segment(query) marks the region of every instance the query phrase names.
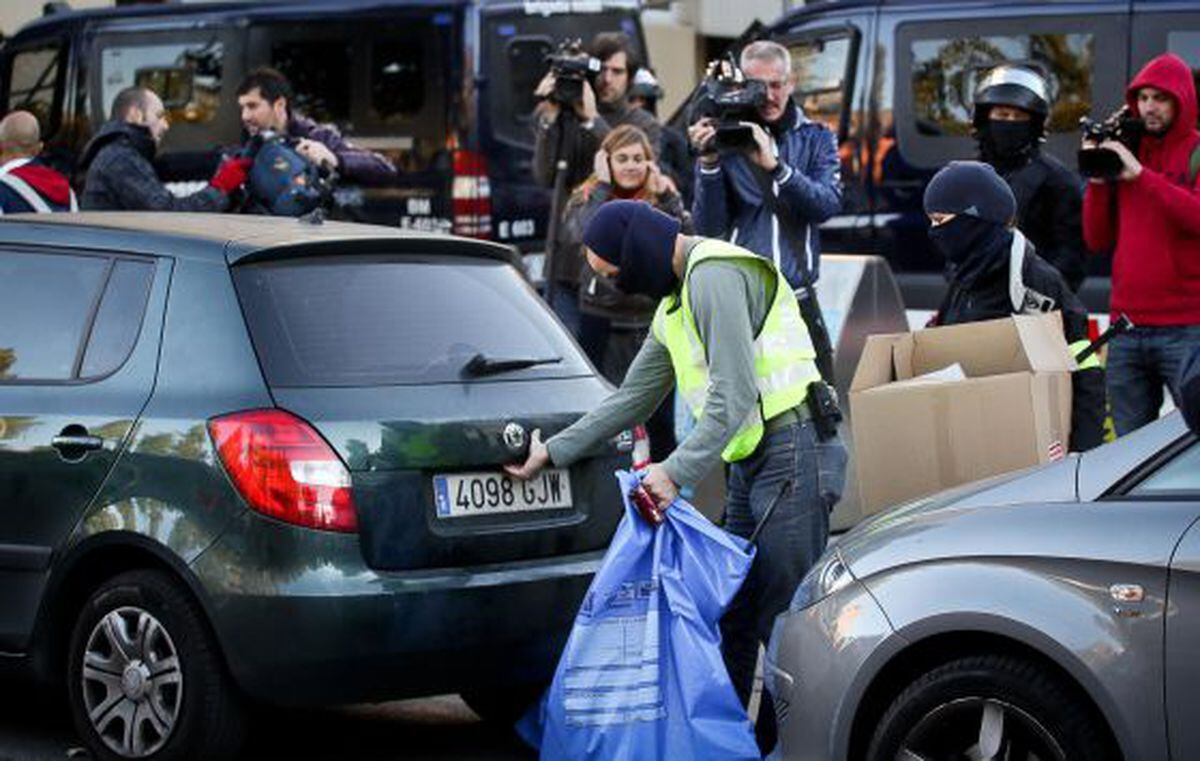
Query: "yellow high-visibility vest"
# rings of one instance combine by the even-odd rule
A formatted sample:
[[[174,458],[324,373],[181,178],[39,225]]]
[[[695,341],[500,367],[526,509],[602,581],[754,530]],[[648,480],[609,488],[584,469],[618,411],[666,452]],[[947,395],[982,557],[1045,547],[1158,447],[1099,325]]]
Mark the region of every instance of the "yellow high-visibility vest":
[[[821,378],[815,363],[815,352],[794,293],[772,262],[733,244],[706,238],[692,249],[680,293],[663,299],[659,304],[652,323],[653,336],[669,350],[679,392],[698,420],[702,415],[710,383],[706,351],[699,334],[689,300],[688,279],[693,269],[702,262],[714,259],[732,260],[743,266],[757,267],[767,274],[770,302],[766,317],[753,339],[758,402],[721,454],[725,462],[735,462],[750,455],[762,439],[765,421],[799,405],[806,399],[808,383]]]

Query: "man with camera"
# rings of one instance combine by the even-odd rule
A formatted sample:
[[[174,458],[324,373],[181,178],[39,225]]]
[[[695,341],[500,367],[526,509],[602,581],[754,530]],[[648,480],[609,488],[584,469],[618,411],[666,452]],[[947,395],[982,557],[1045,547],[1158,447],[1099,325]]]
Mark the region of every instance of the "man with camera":
[[[834,423],[827,418],[814,351],[800,316],[794,293],[779,282],[781,275],[773,263],[729,242],[682,235],[679,221],[642,202],[618,200],[601,205],[582,234],[587,262],[597,274],[613,279],[622,291],[659,300],[650,331],[617,391],[581,419],[543,443],[535,430],[526,462],[504,466],[512,476],[528,480],[549,464],[562,468],[586,455],[599,443],[647,417],[674,385],[697,417],[697,425],[665,460],[648,465],[640,482],[662,512],[677,498],[680,486],[697,484],[719,461],[728,463],[725,529],[744,538],[755,537],[756,557],[748,576],[722,620],[722,650],[732,684],[745,705],[750,699],[760,644],[767,643],[775,617],[785,609],[803,575],[824,549],[828,536],[828,511],[841,494],[846,456]],[[774,745],[775,717],[769,694],[763,692],[756,733],[764,754]]]
[[[1080,155],[1080,167],[1090,177],[1084,199],[1084,238],[1093,252],[1113,251],[1111,313],[1128,315],[1135,327],[1109,342],[1107,371],[1108,394],[1117,434],[1122,436],[1152,421],[1159,415],[1165,384],[1179,406],[1179,372],[1186,356],[1200,344],[1200,187],[1200,133],[1196,132],[1197,100],[1191,68],[1179,57],[1167,53],[1146,64],[1126,90],[1127,109],[1136,119],[1113,118],[1107,124],[1089,126]]]
[[[565,41],[549,59],[552,67],[533,92],[538,102],[534,112],[535,134],[533,173],[539,184],[555,189],[551,213],[561,216],[567,194],[590,176],[601,142],[611,129],[626,124],[637,127],[646,134],[656,155],[660,151],[661,127],[652,115],[629,104],[629,87],[640,66],[628,35],[608,32],[596,35],[587,53],[577,41]],[[574,270],[571,258],[551,255],[547,280],[552,308],[576,337],[580,334],[581,322],[577,299],[579,272]],[[546,237],[552,247],[556,235]],[[556,233],[559,218],[551,222]]]
[[[819,240],[816,226],[838,212],[841,202],[840,167],[835,136],[824,126],[806,118],[791,96],[795,81],[788,50],[774,41],[755,41],[742,50],[739,66],[747,79],[762,82],[766,95],[757,107],[757,120],[742,123],[750,139],[742,145],[722,145],[717,118],[706,116],[689,127],[689,139],[699,155],[693,214],[698,234],[723,238],[774,261],[794,289],[813,285],[819,275]]]
[[[1078,291],[1085,277],[1081,216],[1082,192],[1078,176],[1042,150],[1050,108],[1050,99],[1045,79],[1037,72],[1025,66],[1002,64],[990,70],[978,87],[974,98],[973,127],[981,160],[992,166],[1010,186],[1017,204],[1017,227],[1036,248],[1039,256],[1060,271],[1072,291]]]
[[[260,67],[248,73],[237,88],[237,97],[243,129],[250,139],[270,132],[282,136],[290,142],[298,154],[308,161],[326,171],[335,171],[340,179],[353,183],[373,185],[385,184],[397,176],[396,168],[384,157],[374,152],[355,147],[344,138],[334,126],[320,124],[294,111],[291,107],[294,96],[290,83],[282,73],[269,67]]]

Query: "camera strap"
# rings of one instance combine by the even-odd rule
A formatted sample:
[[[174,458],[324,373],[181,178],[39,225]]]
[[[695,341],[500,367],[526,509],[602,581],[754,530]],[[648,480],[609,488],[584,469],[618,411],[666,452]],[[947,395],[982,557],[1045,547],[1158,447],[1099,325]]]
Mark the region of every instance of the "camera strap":
[[[835,385],[834,360],[832,342],[817,299],[815,289],[811,284],[801,285],[801,292],[797,294],[800,311],[816,354],[816,363],[823,380],[830,385]],[[801,240],[801,233],[795,228],[793,219],[788,215],[782,214],[772,178],[764,169],[749,159],[747,164],[759,186],[762,197],[762,204],[777,221],[779,228],[794,256],[805,248]]]

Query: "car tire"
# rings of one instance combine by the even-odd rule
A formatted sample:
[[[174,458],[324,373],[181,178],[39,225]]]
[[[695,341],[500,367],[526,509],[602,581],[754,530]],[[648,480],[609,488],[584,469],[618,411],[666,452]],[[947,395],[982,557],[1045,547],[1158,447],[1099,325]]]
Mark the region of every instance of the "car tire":
[[[867,761],[894,761],[899,758],[1028,757],[1016,751],[1032,752],[1045,761],[1097,761],[1111,757],[1097,718],[1083,706],[1080,694],[1044,669],[1018,657],[990,655],[966,657],[946,663],[916,678],[896,697],[879,721],[868,750]]]
[[[75,727],[95,758],[110,761],[129,759],[179,760],[186,759],[223,759],[235,756],[244,736],[245,722],[241,703],[199,607],[187,591],[165,573],[153,569],[123,573],[102,583],[91,595],[78,615],[69,646],[67,670],[68,696]]]
[[[471,690],[463,692],[460,696],[470,709],[486,722],[500,726],[511,727],[541,698],[546,689],[546,685],[517,684],[510,687],[485,690]]]

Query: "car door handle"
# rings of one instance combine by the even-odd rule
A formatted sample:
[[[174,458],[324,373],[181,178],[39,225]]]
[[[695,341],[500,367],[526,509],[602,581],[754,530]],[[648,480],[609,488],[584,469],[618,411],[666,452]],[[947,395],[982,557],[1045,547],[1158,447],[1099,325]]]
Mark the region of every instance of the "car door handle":
[[[104,442],[103,438],[91,435],[84,426],[77,424],[72,424],[67,426],[57,435],[51,438],[51,446],[56,449],[60,457],[66,462],[74,463],[83,461],[89,452],[102,449]]]
[[[90,451],[101,449],[103,446],[104,440],[100,437],[89,435],[57,435],[51,439],[51,445],[55,448],[60,450],[69,449]]]

